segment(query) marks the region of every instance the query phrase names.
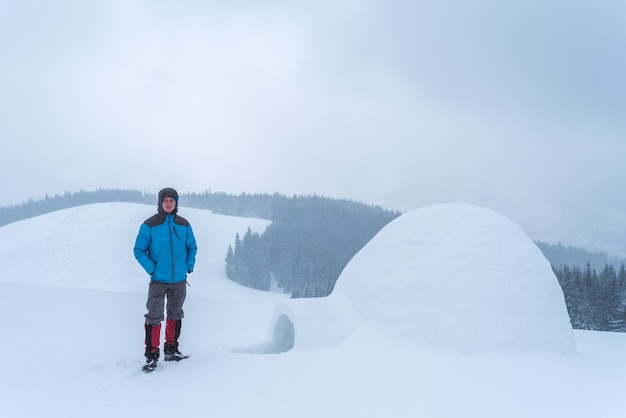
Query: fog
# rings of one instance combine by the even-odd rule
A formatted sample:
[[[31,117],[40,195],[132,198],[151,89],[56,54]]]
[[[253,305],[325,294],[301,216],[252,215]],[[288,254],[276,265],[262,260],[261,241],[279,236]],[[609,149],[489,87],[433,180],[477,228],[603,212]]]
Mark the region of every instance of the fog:
[[[316,194],[358,200],[404,211],[434,203],[463,202],[492,207],[522,223],[552,225],[557,218],[564,228],[588,229],[591,213],[602,207],[626,211],[619,184],[624,176],[626,64],[623,52],[626,42],[625,5],[617,1],[510,1],[394,1],[246,2],[151,1],[35,2],[2,2],[0,17],[0,129],[4,178],[0,206],[68,191],[115,187],[154,191],[170,185],[182,192],[206,190],[255,193]]]

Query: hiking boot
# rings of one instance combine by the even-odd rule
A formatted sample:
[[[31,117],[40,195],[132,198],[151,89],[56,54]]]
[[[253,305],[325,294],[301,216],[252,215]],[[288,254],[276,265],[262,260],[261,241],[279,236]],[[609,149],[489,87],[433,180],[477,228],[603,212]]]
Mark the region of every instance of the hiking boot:
[[[147,372],[153,371],[157,366],[158,362],[159,355],[159,351],[157,348],[155,351],[151,352],[146,352],[145,357],[146,355],[146,363],[143,367],[142,369]]]
[[[188,356],[183,354],[178,350],[177,346],[171,345],[166,343],[164,346],[164,360],[167,361],[180,361],[180,360],[188,358]]]

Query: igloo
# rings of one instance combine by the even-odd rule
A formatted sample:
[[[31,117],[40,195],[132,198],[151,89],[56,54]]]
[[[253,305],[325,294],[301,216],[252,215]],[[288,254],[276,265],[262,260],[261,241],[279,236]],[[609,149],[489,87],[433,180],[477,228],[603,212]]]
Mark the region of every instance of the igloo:
[[[562,291],[549,263],[535,244],[515,223],[490,209],[464,204],[443,204],[418,209],[401,216],[382,229],[347,265],[337,283],[334,292],[351,300],[362,319],[380,332],[426,348],[446,348],[464,351],[489,350],[541,350],[564,352],[575,352],[575,342]]]
[[[507,351],[531,350],[565,352],[575,352],[575,342],[562,291],[549,263],[535,244],[515,223],[490,209],[464,204],[442,204],[415,210],[400,216],[385,227],[353,257],[340,276],[332,294],[326,298],[284,301],[277,305],[270,327],[270,337],[276,352],[297,348],[307,348],[336,343],[347,338],[360,326],[376,333],[379,337],[428,349],[447,349],[466,352],[488,350]]]

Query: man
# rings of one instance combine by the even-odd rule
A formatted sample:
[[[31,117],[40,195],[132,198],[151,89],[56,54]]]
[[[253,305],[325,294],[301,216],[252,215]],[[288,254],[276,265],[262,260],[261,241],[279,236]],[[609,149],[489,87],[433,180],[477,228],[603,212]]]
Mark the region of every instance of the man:
[[[188,221],[177,214],[178,206],[178,194],[174,188],[165,188],[158,193],[158,213],[144,221],[139,230],[134,247],[134,255],[138,262],[150,276],[149,292],[146,306],[148,311],[145,315],[145,350],[146,364],[143,369],[151,372],[157,365],[159,354],[161,323],[164,319],[164,303],[167,298],[166,310],[167,314],[165,332],[164,357],[165,361],[177,361],[187,358],[178,350],[178,340],[181,330],[183,314],[183,305],[186,295],[186,282],[187,274],[193,271],[197,249],[196,242],[191,226]]]

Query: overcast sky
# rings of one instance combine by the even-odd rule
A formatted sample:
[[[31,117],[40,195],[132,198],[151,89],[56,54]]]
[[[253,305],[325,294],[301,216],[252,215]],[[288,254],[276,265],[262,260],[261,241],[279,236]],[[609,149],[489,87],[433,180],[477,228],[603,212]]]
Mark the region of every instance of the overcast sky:
[[[180,192],[205,190],[255,193],[316,194],[357,200],[403,211],[440,202],[466,202],[489,206],[513,215],[556,206],[586,205],[589,201],[626,210],[622,184],[626,170],[626,3],[620,0],[438,1],[156,1],[0,1],[0,129],[3,176],[0,206],[50,194],[112,186],[157,192],[163,186],[175,186]]]

